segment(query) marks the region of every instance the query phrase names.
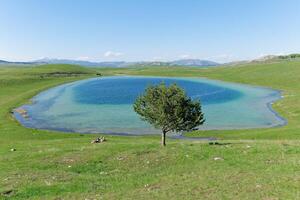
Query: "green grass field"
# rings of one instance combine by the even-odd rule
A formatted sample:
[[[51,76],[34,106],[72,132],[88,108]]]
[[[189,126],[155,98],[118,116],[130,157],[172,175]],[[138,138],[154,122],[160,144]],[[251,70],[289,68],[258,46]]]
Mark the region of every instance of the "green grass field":
[[[261,64],[251,64],[240,66],[205,69],[173,67],[153,67],[122,69],[91,69],[66,65],[54,65],[35,67],[0,67],[0,199],[262,199],[266,200],[287,199],[300,199],[300,85],[300,62],[284,62]],[[200,131],[187,134],[187,136],[194,136],[205,137],[209,136],[218,137],[220,145],[211,145],[206,141],[167,140],[167,148],[160,147],[160,136],[133,137],[107,136],[107,142],[100,144],[93,144],[89,142],[98,135],[76,134],[37,130],[24,128],[16,122],[10,113],[12,109],[27,102],[32,96],[45,89],[63,83],[96,76],[96,72],[105,75],[118,75],[123,74],[138,75],[207,77],[213,79],[263,86],[282,90],[284,98],[274,104],[273,108],[289,121],[287,126],[267,129],[260,129],[225,131]],[[10,151],[13,147],[17,151]]]

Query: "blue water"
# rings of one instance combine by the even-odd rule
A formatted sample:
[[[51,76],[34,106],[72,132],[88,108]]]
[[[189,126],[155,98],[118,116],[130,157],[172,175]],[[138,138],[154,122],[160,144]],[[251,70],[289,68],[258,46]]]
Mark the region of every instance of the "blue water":
[[[16,118],[24,125],[28,127],[44,129],[68,131],[86,133],[107,133],[146,134],[159,133],[159,130],[154,129],[148,124],[140,119],[138,115],[133,111],[132,104],[137,96],[141,95],[147,86],[164,82],[168,85],[174,82],[185,89],[188,95],[194,99],[198,99],[201,101],[206,120],[205,124],[199,129],[226,129],[249,128],[262,128],[283,125],[284,121],[270,109],[269,103],[280,98],[280,93],[274,90],[209,80],[208,79],[186,78],[139,77],[119,76],[117,77],[107,77],[74,82],[74,83],[62,85],[43,92],[36,96],[32,100],[33,104],[21,106],[28,111],[30,118],[23,118],[17,113],[15,113]]]
[[[238,98],[243,95],[241,92],[220,86],[204,83],[187,80],[177,79],[178,80],[163,78],[118,78],[113,78],[89,81],[78,85],[74,88],[74,100],[79,103],[84,104],[108,104],[113,105],[128,104],[132,104],[135,100],[138,95],[142,94],[146,87],[152,84],[156,85],[162,82],[168,85],[175,83],[184,88],[189,96],[195,99],[196,98],[201,99],[202,104],[207,104],[220,103],[233,100]]]

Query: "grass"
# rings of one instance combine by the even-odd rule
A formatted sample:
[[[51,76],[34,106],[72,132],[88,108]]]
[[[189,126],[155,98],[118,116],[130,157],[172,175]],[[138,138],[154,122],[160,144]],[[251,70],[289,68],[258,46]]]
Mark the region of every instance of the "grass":
[[[300,127],[299,123],[300,117],[299,95],[300,89],[300,62],[281,62],[280,63],[252,64],[240,66],[209,69],[169,67],[153,67],[122,69],[91,69],[66,65],[54,65],[18,68],[14,67],[0,67],[0,199],[263,199],[267,200],[276,199],[300,199],[300,162],[299,158],[300,148]],[[63,83],[96,76],[97,72],[106,75],[126,74],[137,75],[183,76],[203,77],[241,83],[257,85],[283,90],[284,99],[274,103],[274,109],[288,120],[288,125],[279,128],[223,131],[204,131],[191,133],[187,136],[212,136],[218,138],[221,145],[212,145],[204,141],[167,140],[167,148],[160,148],[158,136],[132,137],[106,136],[107,142],[100,144],[89,144],[98,135],[71,134],[31,129],[27,129],[18,124],[11,115],[10,111],[17,106],[27,102],[33,96],[44,89]],[[10,151],[13,147],[17,151]]]

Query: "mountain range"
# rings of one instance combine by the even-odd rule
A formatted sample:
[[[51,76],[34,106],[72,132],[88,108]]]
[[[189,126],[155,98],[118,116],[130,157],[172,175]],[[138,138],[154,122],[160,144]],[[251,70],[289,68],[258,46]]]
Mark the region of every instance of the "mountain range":
[[[44,64],[71,64],[84,66],[89,67],[129,67],[150,66],[185,66],[204,67],[209,67],[221,65],[220,64],[212,61],[196,59],[185,59],[172,61],[168,62],[164,61],[152,61],[130,62],[121,61],[101,62],[95,62],[79,60],[63,59],[56,59],[44,58],[42,59],[37,60],[30,62],[12,62],[1,60],[0,59],[0,64],[32,64],[37,64],[35,65]]]
[[[234,65],[238,65],[256,62],[259,63],[264,62],[276,62],[286,60],[300,60],[300,54],[290,54],[288,55],[270,55],[266,56],[256,59],[252,60],[238,61],[227,63],[222,64],[215,62],[207,60],[195,59],[184,59],[172,61],[152,61],[130,62],[121,61],[101,62],[95,62],[79,60],[63,59],[57,59],[45,58],[29,62],[11,62],[3,60],[0,60],[0,65],[30,65],[53,64],[68,64],[79,65],[89,67],[113,67],[117,68],[124,67],[132,67],[155,66],[177,66],[200,67],[213,67],[223,65],[221,66],[227,65],[225,66]]]
[[[2,60],[0,60],[0,65],[29,65],[38,64],[35,62],[13,62]]]

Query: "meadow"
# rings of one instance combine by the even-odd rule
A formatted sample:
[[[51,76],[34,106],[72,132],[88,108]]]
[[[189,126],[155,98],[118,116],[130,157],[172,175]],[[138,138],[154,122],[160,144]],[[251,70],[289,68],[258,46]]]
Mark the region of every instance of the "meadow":
[[[0,199],[186,199],[263,199],[267,200],[284,199],[300,199],[300,123],[300,76],[300,61],[283,61],[270,63],[253,63],[236,66],[231,66],[205,69],[182,67],[152,67],[117,69],[107,68],[87,68],[69,65],[53,65],[26,67],[0,66]],[[225,81],[269,87],[281,90],[284,98],[274,103],[272,108],[288,121],[287,126],[264,129],[235,130],[225,131],[196,131],[185,135],[189,137],[214,137],[218,139],[216,144],[205,141],[197,141],[168,139],[166,148],[160,147],[160,136],[105,136],[107,141],[100,144],[89,143],[101,134],[79,134],[30,129],[24,128],[13,118],[11,111],[18,106],[29,102],[30,98],[41,91],[59,84],[96,76],[100,73],[104,75],[130,75],[188,77],[204,77]]]

